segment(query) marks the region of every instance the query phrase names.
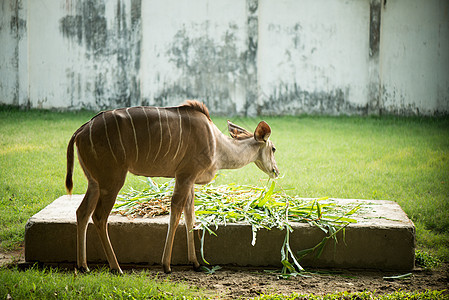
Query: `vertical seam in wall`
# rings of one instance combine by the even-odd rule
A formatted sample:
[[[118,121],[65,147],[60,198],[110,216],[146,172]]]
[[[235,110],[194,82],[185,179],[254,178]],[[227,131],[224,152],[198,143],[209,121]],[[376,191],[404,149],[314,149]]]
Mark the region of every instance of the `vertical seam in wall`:
[[[12,101],[13,105],[18,105],[18,101],[19,81],[19,44],[18,23],[18,19],[19,15],[18,10],[18,2],[15,2],[14,11],[14,16],[11,18],[10,23],[10,29],[14,34],[15,43],[14,48],[14,58],[12,58],[16,60],[14,65],[15,77],[15,81],[14,83],[15,87],[15,91],[13,91],[13,97]]]
[[[260,0],[257,0],[257,45],[256,62],[255,60],[256,68],[257,72],[256,73],[256,100],[257,110],[261,110],[258,108],[263,106],[263,103],[261,103],[262,96],[261,95],[262,92],[260,88],[259,81],[260,83],[259,72],[259,60],[260,62],[259,55],[259,51],[260,31]]]
[[[370,57],[372,58],[379,55],[380,43],[380,37],[381,15],[381,5],[380,0],[370,0],[370,10],[369,43]]]
[[[31,95],[30,70],[30,53],[29,55],[30,48],[30,44],[29,29],[28,29],[30,17],[30,10],[28,6],[28,1],[26,1],[26,22],[25,31],[26,29],[26,54],[27,66],[26,64],[27,72],[27,85],[26,90],[27,104],[26,104],[28,109],[30,109],[32,105],[31,102]]]
[[[367,113],[381,114],[381,89],[380,66],[380,51],[381,29],[381,18],[382,4],[381,0],[370,0],[369,33],[369,81]]]
[[[381,46],[381,42],[383,35],[382,33],[383,29],[382,15],[385,10],[386,10],[387,0],[381,0],[381,2],[379,12],[379,40],[378,61],[377,60],[378,67],[378,76],[379,80],[378,84],[379,88],[378,95],[378,104],[379,106],[378,115],[381,115],[383,110],[385,110],[384,104],[383,101],[383,92],[382,75],[381,77],[382,71],[382,63]]]
[[[251,64],[253,68],[252,73],[247,73],[248,88],[245,103],[245,115],[248,115],[248,110],[252,102],[255,107],[258,115],[260,115],[260,106],[258,102],[258,76],[257,61],[258,49],[259,27],[259,0],[246,0],[247,25],[248,35],[247,41],[248,45],[246,62],[247,69],[251,70]],[[253,21],[257,22],[255,27]]]

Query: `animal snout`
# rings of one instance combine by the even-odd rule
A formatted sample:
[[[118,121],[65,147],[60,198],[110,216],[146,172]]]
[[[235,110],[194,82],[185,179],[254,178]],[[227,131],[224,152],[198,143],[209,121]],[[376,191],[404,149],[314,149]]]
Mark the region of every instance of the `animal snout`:
[[[279,169],[278,169],[276,165],[275,167],[273,167],[272,173],[274,178],[275,178],[279,177],[280,173]]]

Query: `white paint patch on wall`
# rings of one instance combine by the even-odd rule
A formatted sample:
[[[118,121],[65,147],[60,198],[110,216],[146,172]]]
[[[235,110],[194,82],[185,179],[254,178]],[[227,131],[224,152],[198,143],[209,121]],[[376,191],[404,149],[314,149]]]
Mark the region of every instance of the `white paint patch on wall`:
[[[369,1],[335,1],[317,0],[295,1],[276,1],[260,0],[260,33],[258,59],[258,79],[261,91],[258,104],[264,107],[263,112],[276,114],[319,113],[341,114],[354,112],[354,108],[366,106],[367,97],[368,75]]]
[[[384,110],[390,113],[407,114],[405,115],[444,113],[449,111],[449,1],[443,0],[430,0],[426,1],[414,0],[396,0],[388,2],[382,13],[381,54],[382,105]]]
[[[28,8],[30,12],[27,21],[28,29],[28,59],[30,62],[28,71],[30,84],[29,89],[29,95],[32,107],[39,108],[59,108],[69,106],[66,95],[67,88],[64,81],[65,77],[65,71],[72,57],[64,43],[58,27],[58,22],[62,15],[62,11],[60,8],[48,7],[52,4],[48,2],[32,1],[28,1]]]

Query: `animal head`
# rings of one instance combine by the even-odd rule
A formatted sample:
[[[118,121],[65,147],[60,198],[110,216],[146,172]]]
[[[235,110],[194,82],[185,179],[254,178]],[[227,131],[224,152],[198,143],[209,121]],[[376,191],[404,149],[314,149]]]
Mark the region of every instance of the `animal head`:
[[[280,173],[276,163],[274,154],[276,150],[273,142],[269,140],[271,133],[271,128],[265,121],[261,121],[258,125],[253,134],[252,133],[243,128],[228,121],[228,129],[231,137],[237,140],[243,140],[253,138],[259,145],[259,149],[257,157],[255,161],[256,166],[271,177],[269,178],[277,178]]]

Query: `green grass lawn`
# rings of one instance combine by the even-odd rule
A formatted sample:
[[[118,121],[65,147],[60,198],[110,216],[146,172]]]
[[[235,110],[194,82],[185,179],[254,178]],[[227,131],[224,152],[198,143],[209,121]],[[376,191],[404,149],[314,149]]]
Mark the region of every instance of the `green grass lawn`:
[[[16,269],[10,270],[4,269],[0,269],[0,298],[5,299],[8,294],[14,299],[196,299],[204,296],[205,292],[190,286],[159,279],[153,275],[145,271],[134,272],[125,276],[117,276],[109,272],[109,269],[95,270],[88,274],[76,275],[71,271],[60,271],[52,269],[48,269],[40,270],[35,268],[26,271],[26,277],[23,272]]]
[[[374,117],[303,117],[264,118],[272,128],[271,138],[277,146],[276,158],[283,177],[277,181],[277,187],[292,189],[287,192],[304,197],[317,197],[326,196],[338,198],[382,199],[397,201],[416,225],[418,247],[449,262],[449,119]],[[66,168],[66,149],[68,141],[75,130],[95,114],[91,112],[63,113],[34,110],[29,112],[0,106],[0,249],[4,251],[18,246],[23,243],[26,220],[58,197],[65,194],[64,179]],[[264,185],[267,178],[254,164],[239,170],[224,170],[217,179],[216,184],[229,183]],[[74,177],[74,193],[85,193],[86,181],[77,162]],[[231,118],[232,122],[242,126],[253,131],[259,120],[251,118]],[[128,176],[124,188],[124,192],[131,186],[137,189],[145,185],[138,176]],[[226,131],[226,119],[217,117],[213,120],[221,130]]]

